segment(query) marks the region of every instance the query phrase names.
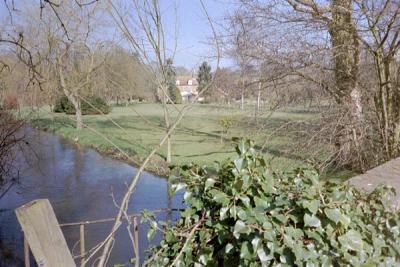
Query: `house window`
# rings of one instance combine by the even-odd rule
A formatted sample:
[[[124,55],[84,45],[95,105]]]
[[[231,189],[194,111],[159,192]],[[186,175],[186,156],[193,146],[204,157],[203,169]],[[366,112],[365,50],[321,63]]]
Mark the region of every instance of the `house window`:
[[[178,80],[176,80],[176,85],[180,86],[178,85],[180,85],[180,81]]]
[[[192,85],[192,80],[188,80],[188,85]]]

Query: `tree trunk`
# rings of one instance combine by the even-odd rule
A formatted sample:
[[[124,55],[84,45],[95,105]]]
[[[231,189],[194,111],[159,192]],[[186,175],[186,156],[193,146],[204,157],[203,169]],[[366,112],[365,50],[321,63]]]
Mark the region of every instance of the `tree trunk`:
[[[349,165],[364,170],[364,163],[362,153],[364,134],[363,128],[364,118],[361,97],[361,92],[358,84],[359,72],[359,63],[360,51],[358,35],[356,27],[352,19],[352,0],[334,0],[331,2],[332,16],[332,21],[328,24],[333,52],[334,71],[336,87],[334,93],[335,101],[339,104],[341,113],[340,116],[346,119],[337,126],[336,142],[337,154],[341,164]]]
[[[240,109],[243,110],[244,110],[244,93],[242,90],[241,95],[241,102]]]
[[[261,91],[261,82],[259,82],[258,87],[257,98],[255,112],[255,121],[257,124],[258,120],[258,116],[260,108]]]
[[[83,127],[82,113],[81,106],[81,102],[79,98],[79,97],[74,96],[71,92],[68,91],[68,89],[64,89],[64,93],[67,97],[74,107],[75,111],[76,125],[76,129],[82,129]]]
[[[75,108],[76,124],[76,129],[82,129],[83,127],[82,115],[81,106],[81,102],[78,96],[77,96],[72,92],[71,92],[67,86],[65,79],[64,73],[62,67],[63,66],[61,57],[60,55],[57,59],[58,67],[57,65],[58,70],[60,86],[62,89],[65,95]]]
[[[172,136],[168,135],[167,142],[167,156],[166,161],[167,163],[171,163],[172,159],[171,152],[171,137]]]
[[[166,130],[167,134],[170,128],[170,124],[169,115],[167,107],[167,98],[164,93],[163,100],[164,118]],[[172,158],[171,151],[172,150],[171,145],[171,137],[169,134],[166,141],[167,143],[167,150],[166,161],[167,163],[171,163]],[[164,92],[166,92],[165,90]]]
[[[75,113],[76,119],[76,129],[82,129],[83,127],[82,113],[80,105],[80,103],[75,106],[74,104],[74,106],[76,110],[76,115]],[[80,102],[79,100],[78,102]]]
[[[399,155],[400,133],[400,94],[397,88],[400,86],[396,83],[398,72],[394,58],[385,52],[383,48],[379,48],[373,53],[378,79],[378,90],[374,99],[379,125],[380,133],[384,151],[383,160],[389,160]]]

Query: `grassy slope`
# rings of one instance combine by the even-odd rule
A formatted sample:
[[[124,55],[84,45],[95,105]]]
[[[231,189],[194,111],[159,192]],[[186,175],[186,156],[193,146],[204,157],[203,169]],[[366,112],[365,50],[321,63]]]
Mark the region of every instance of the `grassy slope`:
[[[172,153],[173,164],[180,164],[191,162],[202,164],[209,164],[216,160],[222,160],[233,155],[233,144],[228,140],[232,137],[244,137],[252,139],[260,146],[271,132],[284,123],[290,121],[307,120],[319,114],[290,110],[274,112],[271,117],[267,111],[259,120],[260,124],[255,127],[252,108],[244,111],[215,105],[199,105],[194,106],[184,118],[172,138],[173,149]],[[117,127],[106,117],[96,115],[84,116],[84,123],[100,132],[130,154],[142,159],[159,141],[165,132],[161,128],[163,124],[163,111],[160,105],[152,104],[136,104],[128,107],[114,107],[112,111],[108,116],[118,123],[124,130]],[[101,151],[105,151],[113,147],[108,142],[88,129],[77,131],[74,127],[73,116],[52,113],[47,110],[42,109],[33,120],[35,125],[52,130],[65,137],[71,139],[78,137],[81,144],[94,146]],[[299,155],[282,154],[282,148],[292,141],[293,137],[280,135],[271,137],[265,150],[266,158],[271,160],[272,166],[276,168],[289,168],[300,165]],[[231,128],[226,136],[222,134],[222,128],[217,121],[222,117],[229,117],[235,119],[235,126]],[[173,119],[177,117],[177,111],[170,105]],[[165,157],[165,147],[160,150],[160,156]],[[148,122],[144,121],[137,113],[146,118]],[[225,139],[221,143],[221,134]]]

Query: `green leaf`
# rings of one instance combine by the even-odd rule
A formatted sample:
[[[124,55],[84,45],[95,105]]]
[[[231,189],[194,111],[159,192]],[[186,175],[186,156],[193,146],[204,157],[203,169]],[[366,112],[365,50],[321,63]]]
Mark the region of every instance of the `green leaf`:
[[[216,181],[214,179],[210,178],[208,178],[205,183],[205,190],[206,190],[211,187],[214,186],[214,185]]]
[[[236,221],[237,213],[237,208],[238,207],[234,206],[230,208],[230,213],[231,217],[235,219]]]
[[[265,199],[260,198],[256,196],[255,198],[254,196],[254,200],[256,207],[262,210],[264,210],[270,207],[269,202]]]
[[[276,214],[275,216],[274,214],[274,219],[278,220],[280,222],[285,224],[287,221],[287,217],[285,215],[281,214]]]
[[[359,252],[363,250],[363,242],[361,234],[359,232],[352,229],[347,232],[347,233],[343,235],[338,237],[338,239],[342,246],[347,250],[351,250]]]
[[[156,229],[152,228],[150,228],[147,233],[147,238],[149,242],[152,241],[156,233]]]
[[[177,183],[179,184],[175,184],[171,186],[172,190],[173,188],[175,192],[176,192],[185,188],[186,186],[186,185],[182,183]]]
[[[247,220],[247,215],[246,211],[240,208],[238,210],[237,216],[242,220]]]
[[[220,209],[220,220],[224,220],[226,218],[226,214],[229,209],[229,207],[224,207]]]
[[[321,225],[321,223],[319,219],[314,215],[305,214],[304,218],[304,222],[305,226],[316,227],[320,227]]]
[[[248,259],[248,260],[252,259],[252,255],[250,250],[250,246],[248,242],[246,241],[242,243],[241,249],[240,258],[244,259]]]
[[[284,243],[287,247],[292,248],[293,248],[295,244],[295,240],[291,237],[293,236],[286,235],[283,235],[284,239]]]
[[[339,209],[336,208],[334,209],[325,208],[324,211],[324,212],[328,218],[329,219],[335,223],[337,224],[341,219],[342,215]]]
[[[273,256],[269,254],[268,256],[264,249],[265,248],[259,247],[261,248],[257,249],[257,255],[261,262],[261,263],[265,263],[264,264],[273,259]]]
[[[234,164],[237,170],[240,171],[242,169],[243,159],[241,158],[234,160]]]
[[[213,191],[212,195],[213,193],[213,199],[214,201],[223,205],[227,204],[229,201],[228,196],[224,193],[220,191],[216,190],[211,190]]]
[[[246,207],[250,207],[250,198],[247,196],[243,195],[239,197],[242,202],[243,202]]]
[[[307,201],[303,201],[303,207],[309,210],[312,214],[316,214],[319,208],[320,204],[319,200],[309,200],[311,201],[305,200]]]
[[[243,221],[239,220],[235,222],[234,231],[233,235],[238,239],[240,236],[240,234],[249,234],[251,230]]]
[[[227,254],[235,247],[230,243],[228,243],[225,247],[225,253]]]
[[[184,194],[183,199],[187,202],[189,202],[191,200],[192,196],[192,192],[188,191],[187,190]]]
[[[261,241],[260,238],[256,237],[251,241],[251,242],[253,246],[253,250],[255,251],[257,250],[259,246]]]
[[[240,141],[238,145],[237,144],[236,151],[237,151],[239,155],[243,155],[246,152],[247,148],[245,141],[243,139],[241,140]]]
[[[343,214],[342,214],[340,219],[340,223],[346,228],[350,225],[351,221],[351,219],[347,216]]]

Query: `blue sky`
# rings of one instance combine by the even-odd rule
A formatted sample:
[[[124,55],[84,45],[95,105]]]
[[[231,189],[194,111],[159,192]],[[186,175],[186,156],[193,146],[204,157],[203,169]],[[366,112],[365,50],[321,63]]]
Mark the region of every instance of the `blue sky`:
[[[174,60],[174,66],[183,66],[189,69],[197,69],[200,64],[205,60],[211,63],[214,70],[216,61],[212,59],[215,54],[215,48],[207,44],[213,36],[211,28],[203,9],[200,0],[159,0],[161,5],[162,15],[165,31],[170,38],[167,45],[170,49],[174,46],[175,26],[175,3],[177,3],[178,23],[178,36],[177,51]],[[221,23],[224,17],[234,5],[234,0],[203,0],[210,17],[215,21],[214,26],[219,29],[218,24]],[[5,4],[1,2],[0,7],[0,17],[4,19],[9,16]],[[229,66],[233,63],[228,59],[221,59],[220,66]],[[16,8],[24,2],[16,0]]]
[[[178,27],[179,31],[178,36],[178,41],[177,52],[175,58],[175,65],[180,66],[184,66],[189,69],[195,68],[196,69],[201,62],[205,60],[210,62],[212,61],[212,57],[215,53],[214,48],[207,44],[208,40],[213,36],[211,28],[203,9],[199,0],[177,0],[178,6]],[[216,22],[214,24],[218,29],[218,24],[222,22],[222,20],[229,10],[229,9],[233,7],[232,0],[204,0],[207,11],[212,19]],[[174,17],[170,15],[175,13],[174,6],[171,0],[163,0],[161,9],[163,10],[163,14],[165,21],[165,27],[170,36],[174,36]],[[230,59],[222,59],[220,66],[226,66],[231,65]],[[171,41],[170,46],[175,42]]]

